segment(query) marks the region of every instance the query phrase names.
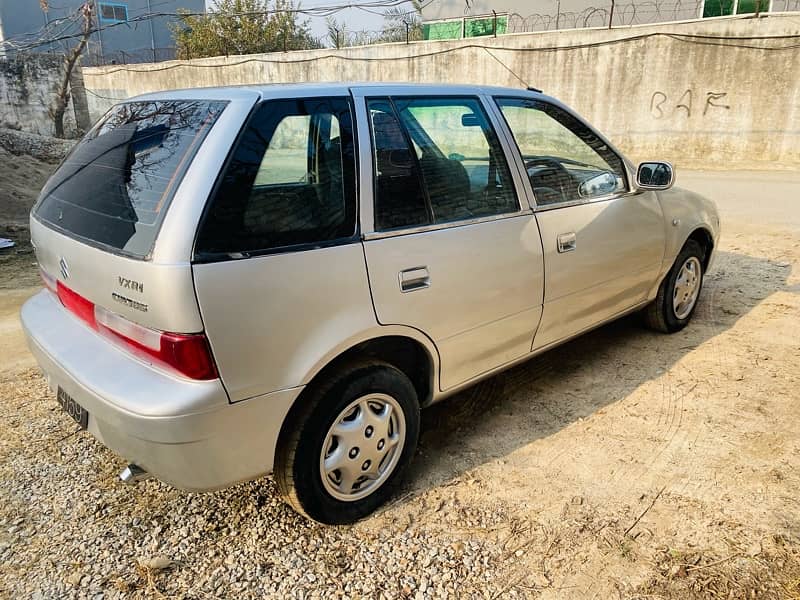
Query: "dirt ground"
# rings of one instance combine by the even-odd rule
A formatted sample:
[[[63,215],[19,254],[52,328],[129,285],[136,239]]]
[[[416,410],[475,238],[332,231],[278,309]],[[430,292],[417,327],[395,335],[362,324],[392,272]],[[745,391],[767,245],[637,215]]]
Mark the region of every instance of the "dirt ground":
[[[426,411],[419,453],[396,500],[378,514],[345,531],[365,544],[411,531],[458,544],[482,543],[494,553],[486,575],[494,597],[591,598],[800,598],[800,204],[800,175],[791,173],[682,173],[678,183],[716,199],[722,215],[723,238],[713,270],[708,274],[695,318],[687,329],[670,337],[644,330],[633,317],[608,325]],[[61,439],[73,431],[67,418],[55,409],[23,341],[16,316],[21,302],[36,290],[33,257],[23,245],[13,259],[0,255],[0,412],[0,490],[16,477],[28,477],[11,457],[29,452],[31,443],[20,424],[28,420],[40,428],[37,443],[54,447],[45,460],[64,471],[97,472],[84,493],[95,499],[107,494],[122,463],[85,434]],[[0,542],[14,506],[29,521],[46,514],[47,526],[33,530],[27,542],[45,549],[28,568],[62,574],[47,558],[48,531],[62,527],[54,498],[38,497],[23,509],[9,493],[0,507]],[[47,164],[30,164],[25,175],[1,159],[2,211],[11,206],[13,214],[0,216],[0,236],[24,235],[24,218],[6,199],[20,190],[26,206],[47,170]],[[261,494],[274,495],[270,482],[255,482],[226,491],[224,498],[248,504],[255,485]],[[0,569],[0,591],[18,589],[25,572]],[[178,493],[159,483],[146,494],[151,501],[157,491],[164,510]],[[102,459],[68,464],[80,444]],[[219,502],[219,495],[193,495],[193,502]],[[76,553],[96,542],[82,539],[77,528]],[[143,584],[136,594],[159,595]],[[132,490],[132,510],[143,507]],[[48,465],[28,463],[46,474]],[[316,525],[300,535],[316,536]]]
[[[6,238],[16,242],[12,249],[0,249],[0,290],[16,289],[37,285],[39,279],[36,269],[32,267],[35,261],[29,238],[28,225],[28,215],[32,205],[50,173],[55,169],[56,164],[45,162],[29,156],[16,156],[0,147],[0,238]]]

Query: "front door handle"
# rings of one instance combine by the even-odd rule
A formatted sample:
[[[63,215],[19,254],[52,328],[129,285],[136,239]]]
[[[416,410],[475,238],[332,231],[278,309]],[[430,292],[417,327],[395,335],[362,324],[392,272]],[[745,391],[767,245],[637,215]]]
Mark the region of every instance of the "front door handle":
[[[399,274],[400,291],[404,293],[426,288],[430,286],[430,275],[426,266],[422,266],[403,270]]]
[[[568,233],[562,233],[557,236],[557,248],[559,253],[563,253],[573,251],[576,249],[576,235],[573,231]]]

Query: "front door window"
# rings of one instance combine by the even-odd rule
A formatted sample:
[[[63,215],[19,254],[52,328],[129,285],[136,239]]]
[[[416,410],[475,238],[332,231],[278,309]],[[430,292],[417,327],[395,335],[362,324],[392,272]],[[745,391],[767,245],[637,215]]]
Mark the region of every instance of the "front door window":
[[[538,205],[549,205],[601,198],[624,191],[626,187],[623,161],[588,127],[567,112],[551,104],[537,100],[518,98],[496,98],[497,103],[511,131],[523,157],[530,182]]]

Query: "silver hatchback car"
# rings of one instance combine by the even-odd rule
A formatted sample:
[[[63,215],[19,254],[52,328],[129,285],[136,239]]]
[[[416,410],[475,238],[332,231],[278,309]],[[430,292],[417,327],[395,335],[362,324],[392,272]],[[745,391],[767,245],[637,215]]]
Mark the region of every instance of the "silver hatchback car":
[[[421,408],[608,321],[641,309],[650,325],[663,332],[679,331],[691,318],[719,236],[719,218],[712,202],[674,187],[672,166],[662,162],[643,163],[636,169],[604,137],[563,104],[537,91],[490,87],[343,83],[328,85],[282,85],[172,91],[141,96],[113,107],[76,146],[45,186],[31,216],[31,233],[46,288],[23,305],[22,320],[30,345],[61,405],[85,429],[131,463],[124,476],[130,479],[147,473],[184,490],[210,490],[273,473],[284,498],[298,511],[323,523],[347,523],[367,515],[385,501],[416,448]]]

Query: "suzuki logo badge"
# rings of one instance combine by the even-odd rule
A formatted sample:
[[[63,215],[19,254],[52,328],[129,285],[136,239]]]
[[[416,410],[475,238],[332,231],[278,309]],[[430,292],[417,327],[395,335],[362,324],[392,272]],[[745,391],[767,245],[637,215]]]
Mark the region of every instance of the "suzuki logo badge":
[[[62,276],[65,280],[69,278],[69,269],[67,263],[63,257],[61,257],[59,262],[60,270]]]

